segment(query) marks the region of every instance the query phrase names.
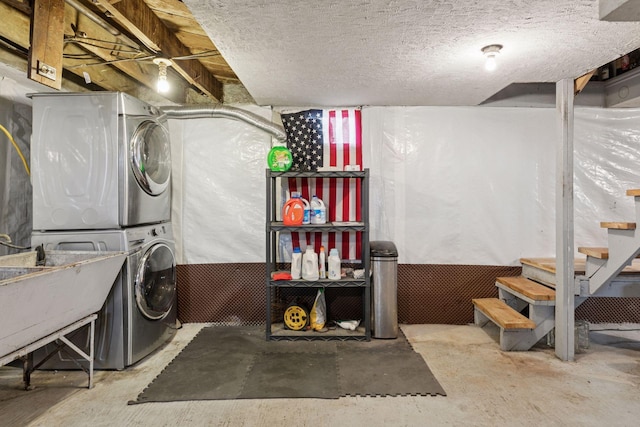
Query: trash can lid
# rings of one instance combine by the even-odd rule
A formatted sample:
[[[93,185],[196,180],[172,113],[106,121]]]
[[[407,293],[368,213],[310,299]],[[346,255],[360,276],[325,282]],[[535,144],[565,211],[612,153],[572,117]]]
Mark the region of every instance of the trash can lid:
[[[372,257],[398,257],[398,252],[394,242],[390,241],[370,241],[370,252]]]

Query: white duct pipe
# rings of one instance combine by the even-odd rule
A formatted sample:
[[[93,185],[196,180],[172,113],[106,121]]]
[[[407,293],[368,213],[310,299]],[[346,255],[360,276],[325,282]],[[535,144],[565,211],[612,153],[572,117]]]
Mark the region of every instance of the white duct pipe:
[[[188,119],[207,118],[224,117],[232,119],[240,120],[260,129],[276,138],[280,143],[286,143],[286,135],[284,128],[253,113],[241,109],[220,104],[212,105],[183,106],[171,107],[159,107],[169,119]]]

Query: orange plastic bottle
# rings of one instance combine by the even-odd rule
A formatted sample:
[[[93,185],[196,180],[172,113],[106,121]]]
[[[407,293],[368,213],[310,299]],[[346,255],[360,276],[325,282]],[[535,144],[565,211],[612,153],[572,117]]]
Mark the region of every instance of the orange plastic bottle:
[[[285,204],[282,211],[283,224],[286,226],[291,226],[302,225],[304,217],[304,211],[305,207],[302,201],[299,197],[294,196],[289,199]]]

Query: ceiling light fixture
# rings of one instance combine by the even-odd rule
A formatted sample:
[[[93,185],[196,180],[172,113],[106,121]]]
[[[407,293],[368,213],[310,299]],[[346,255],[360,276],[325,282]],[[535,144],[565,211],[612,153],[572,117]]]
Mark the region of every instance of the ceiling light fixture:
[[[154,58],[153,63],[158,65],[158,70],[157,91],[160,93],[165,93],[169,91],[170,87],[169,83],[167,79],[167,67],[171,65],[171,61],[165,58]]]
[[[503,46],[499,44],[494,44],[483,47],[481,50],[486,58],[485,67],[486,71],[492,71],[496,69],[496,57],[500,52]]]

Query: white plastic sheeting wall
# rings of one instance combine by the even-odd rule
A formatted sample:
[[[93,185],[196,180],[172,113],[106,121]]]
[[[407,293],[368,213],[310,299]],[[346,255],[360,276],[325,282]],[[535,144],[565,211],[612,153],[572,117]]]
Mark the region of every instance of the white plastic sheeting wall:
[[[32,217],[31,200],[32,194],[30,178],[27,173],[21,160],[9,139],[4,133],[0,133],[0,233],[9,235],[14,245],[26,247],[30,245],[32,226]],[[4,67],[0,67],[0,123],[12,136],[28,162],[29,162],[29,148],[31,133],[31,102],[25,95],[28,89],[11,78],[4,75]],[[13,249],[0,245],[0,255],[19,252],[19,250]]]
[[[226,118],[182,119],[182,171],[173,170],[180,175],[182,200],[174,200],[174,205],[181,202],[182,206],[174,210],[180,212],[182,228],[177,234],[184,252],[178,258],[178,262],[191,264],[208,263],[264,262],[265,252],[265,180],[266,158],[271,146],[271,136],[264,132],[244,122]],[[238,104],[238,107],[270,119],[272,114],[269,108]],[[168,126],[174,126],[175,119]]]
[[[519,258],[555,256],[555,171],[557,112],[552,108],[419,107],[370,107],[363,109],[363,144],[365,148],[365,166],[371,169],[370,214],[372,240],[393,240],[399,248],[399,263],[430,264],[518,265]],[[182,120],[182,171],[174,169],[174,177],[180,176],[181,200],[174,197],[174,225],[179,216],[183,226],[175,232],[184,248],[180,263],[264,262],[265,180],[266,156],[271,145],[271,137],[245,123],[224,118]],[[635,221],[633,199],[624,195],[627,188],[640,188],[640,109],[611,110],[592,108],[577,108],[575,114],[575,176],[576,246],[606,246],[606,230],[599,228],[599,221]],[[240,106],[270,119],[271,109],[244,105]]]
[[[557,112],[553,109],[493,108],[420,108],[368,108],[363,113],[369,152],[368,163],[372,170],[372,239],[393,240],[398,246],[400,263],[442,264],[518,265],[519,257],[555,257],[555,169]],[[599,221],[635,221],[633,199],[624,195],[627,188],[640,188],[640,110],[584,109],[575,110],[574,142],[575,148],[575,246],[606,246],[606,231],[599,227]]]

